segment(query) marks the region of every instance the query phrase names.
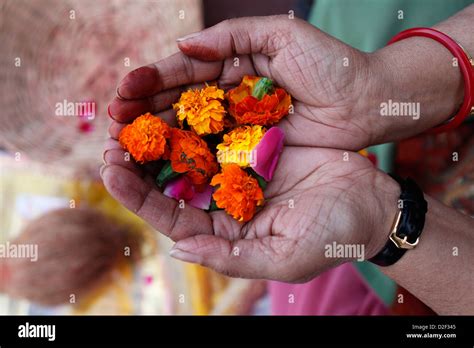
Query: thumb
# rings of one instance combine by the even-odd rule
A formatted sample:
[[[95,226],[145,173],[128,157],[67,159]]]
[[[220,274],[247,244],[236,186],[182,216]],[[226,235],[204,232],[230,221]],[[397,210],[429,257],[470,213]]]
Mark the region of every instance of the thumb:
[[[266,279],[275,279],[280,278],[282,265],[284,263],[275,263],[275,258],[270,256],[273,250],[265,248],[270,244],[271,236],[265,237],[261,239],[243,239],[232,241],[213,235],[197,235],[178,241],[170,251],[170,256],[186,262],[196,263],[213,269],[218,272],[233,277],[257,279],[263,278]]]
[[[202,60],[210,61],[221,60],[240,54],[245,54],[260,53],[271,57],[274,56],[291,41],[292,32],[291,27],[297,19],[290,19],[285,15],[278,16],[249,17],[226,20],[214,26],[199,32],[177,39],[179,49],[186,55]]]

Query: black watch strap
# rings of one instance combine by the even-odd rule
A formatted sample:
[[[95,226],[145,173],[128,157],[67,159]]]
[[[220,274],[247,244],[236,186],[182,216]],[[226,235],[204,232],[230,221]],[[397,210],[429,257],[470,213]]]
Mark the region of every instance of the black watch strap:
[[[401,189],[401,193],[398,206],[399,210],[395,218],[394,223],[390,232],[389,239],[382,250],[379,253],[368,260],[380,266],[389,266],[395,263],[404,255],[407,250],[412,249],[417,245],[425,223],[425,217],[427,210],[427,204],[422,191],[416,183],[410,178],[404,179],[392,174],[391,175],[399,184]]]

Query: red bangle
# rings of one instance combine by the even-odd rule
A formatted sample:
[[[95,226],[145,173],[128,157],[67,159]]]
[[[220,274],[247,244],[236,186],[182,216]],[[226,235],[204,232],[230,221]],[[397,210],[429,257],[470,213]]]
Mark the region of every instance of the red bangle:
[[[434,128],[430,129],[427,133],[435,134],[451,130],[457,127],[472,113],[474,113],[474,61],[463,48],[459,43],[445,34],[437,30],[430,28],[413,28],[401,32],[392,38],[387,45],[414,36],[420,36],[430,38],[444,45],[457,59],[464,81],[464,100],[458,112],[448,121]]]

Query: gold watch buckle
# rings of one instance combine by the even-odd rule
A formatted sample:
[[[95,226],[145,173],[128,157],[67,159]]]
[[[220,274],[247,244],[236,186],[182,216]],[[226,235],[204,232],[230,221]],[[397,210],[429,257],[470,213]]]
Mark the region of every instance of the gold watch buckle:
[[[413,249],[418,245],[419,239],[418,237],[415,242],[411,243],[407,241],[407,236],[401,238],[396,234],[399,224],[401,218],[402,212],[403,211],[399,210],[394,221],[389,237],[391,241],[395,244],[397,248],[402,249]]]

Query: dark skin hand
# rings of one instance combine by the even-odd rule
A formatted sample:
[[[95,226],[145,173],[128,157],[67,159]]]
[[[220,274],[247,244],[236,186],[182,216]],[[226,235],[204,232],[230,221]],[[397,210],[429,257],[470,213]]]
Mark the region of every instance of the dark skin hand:
[[[208,214],[191,207],[179,208],[176,201],[163,196],[155,187],[151,177],[136,175],[139,170],[133,163],[123,164],[123,152],[115,142],[108,145],[115,149],[112,161],[110,150],[105,156],[107,165],[102,171],[104,182],[110,193],[130,209],[177,242],[172,252],[173,256],[189,261],[197,262],[233,276],[300,281],[306,280],[332,265],[334,261],[324,258],[324,245],[336,240],[341,243],[363,243],[371,254],[375,254],[369,233],[358,237],[355,231],[372,229],[376,225],[389,225],[383,210],[369,207],[369,200],[378,201],[395,197],[396,185],[362,156],[340,150],[310,148],[315,138],[329,146],[344,139],[349,141],[342,146],[363,147],[369,140],[362,127],[345,119],[358,98],[352,92],[358,74],[363,74],[363,54],[333,39],[302,21],[290,21],[280,17],[281,29],[277,32],[256,29],[260,34],[250,42],[247,31],[229,22],[230,28],[222,24],[217,34],[227,39],[219,40],[219,49],[207,49],[197,45],[188,46],[185,39],[179,42],[179,48],[183,51],[147,67],[136,70],[125,77],[117,89],[118,96],[112,103],[109,111],[115,120],[128,123],[135,117],[150,110],[174,124],[175,112],[169,108],[179,97],[182,90],[215,79],[221,88],[227,89],[238,85],[245,74],[267,76],[286,89],[294,98],[294,113],[278,124],[285,131],[286,145],[274,178],[265,192],[267,202],[263,209],[247,224],[238,223],[223,211]],[[330,63],[342,55],[354,60],[355,69],[349,69]],[[254,27],[266,28],[271,18],[250,19]],[[314,37],[310,40],[293,40],[305,31],[309,29]],[[117,138],[122,125],[116,123],[111,126],[112,138]],[[377,192],[387,181],[389,189],[385,197],[380,198]],[[324,120],[332,120],[326,125],[313,115],[325,115]],[[335,55],[323,58],[319,52],[324,51]],[[238,54],[239,66],[235,66],[234,54]],[[346,125],[351,131],[341,129],[340,124]],[[285,25],[293,27],[290,35]],[[327,81],[326,76],[334,76],[332,81]],[[187,56],[197,56],[204,61]],[[353,204],[361,200],[367,203]]]
[[[302,21],[281,16],[243,18],[223,22],[216,26],[178,40],[179,53],[129,73],[119,84],[116,97],[109,106],[109,113],[114,120],[110,128],[111,138],[107,144],[101,174],[107,189],[117,200],[176,242],[170,254],[181,260],[198,263],[232,276],[300,282],[310,279],[325,270],[349,260],[342,258],[324,257],[324,245],[333,243],[365,245],[365,258],[373,257],[384,246],[397,209],[400,188],[389,176],[374,168],[367,159],[353,152],[369,145],[406,138],[440,124],[456,111],[463,98],[463,85],[459,69],[453,67],[451,54],[437,43],[425,38],[407,39],[371,54],[355,50]],[[273,179],[265,191],[266,205],[250,222],[241,225],[222,211],[207,213],[189,206],[180,209],[176,201],[164,196],[156,187],[152,176],[133,162],[124,160],[125,154],[116,141],[122,127],[144,112],[153,112],[175,125],[175,113],[171,108],[183,90],[201,85],[207,81],[216,81],[221,88],[227,89],[238,85],[244,75],[268,76],[292,95],[294,111],[278,124],[286,135],[286,144]],[[381,269],[436,310],[443,313],[472,313],[472,295],[466,295],[466,285],[473,281],[464,270],[474,249],[471,235],[465,232],[473,225],[469,218],[429,199],[434,210],[428,214],[422,242],[394,265]],[[471,32],[474,5],[436,27],[461,41],[467,51],[474,51]],[[420,102],[422,113],[420,119],[380,117],[380,103],[388,100]],[[453,245],[462,245],[466,250],[456,258],[445,256],[441,265],[432,257],[447,253]],[[431,274],[430,283],[437,286],[438,292],[429,291],[432,285],[422,284],[413,264],[423,264],[422,274]]]
[[[364,120],[351,117],[358,101],[363,81],[368,73],[366,55],[332,38],[301,20],[288,20],[285,16],[248,18],[245,27],[237,21],[226,21],[208,30],[205,40],[200,41],[199,36],[178,42],[181,51],[150,66],[139,69],[126,76],[117,89],[118,97],[111,104],[109,110],[115,120],[124,123],[147,111],[158,113],[173,123],[175,113],[170,109],[171,103],[176,101],[182,91],[207,81],[216,81],[221,88],[228,89],[237,86],[244,75],[255,75],[269,77],[293,96],[294,113],[280,122],[279,126],[285,131],[287,145],[300,146],[319,146],[349,149],[360,149],[372,142]],[[344,67],[342,57],[348,57],[351,67]],[[276,21],[280,24],[270,26],[280,28],[268,30],[268,23]],[[206,43],[219,41],[218,47],[208,47]]]
[[[275,279],[291,282],[301,282],[310,279],[323,270],[346,260],[324,258],[324,246],[335,241],[339,243],[357,243],[365,245],[367,255],[374,256],[380,240],[372,240],[370,233],[360,235],[357,231],[370,231],[376,226],[390,227],[391,219],[384,209],[397,201],[397,186],[390,178],[375,168],[369,160],[357,154],[336,150],[286,146],[274,177],[265,191],[266,203],[262,210],[247,224],[239,223],[223,211],[208,213],[186,205],[182,210],[176,201],[163,195],[154,185],[153,178],[130,162],[124,165],[124,151],[118,147],[106,153],[107,164],[102,171],[103,180],[110,193],[128,208],[147,221],[154,227],[177,242],[172,251],[172,256],[188,261],[202,264],[225,274],[237,277]],[[350,160],[344,161],[345,156],[349,156]]]

